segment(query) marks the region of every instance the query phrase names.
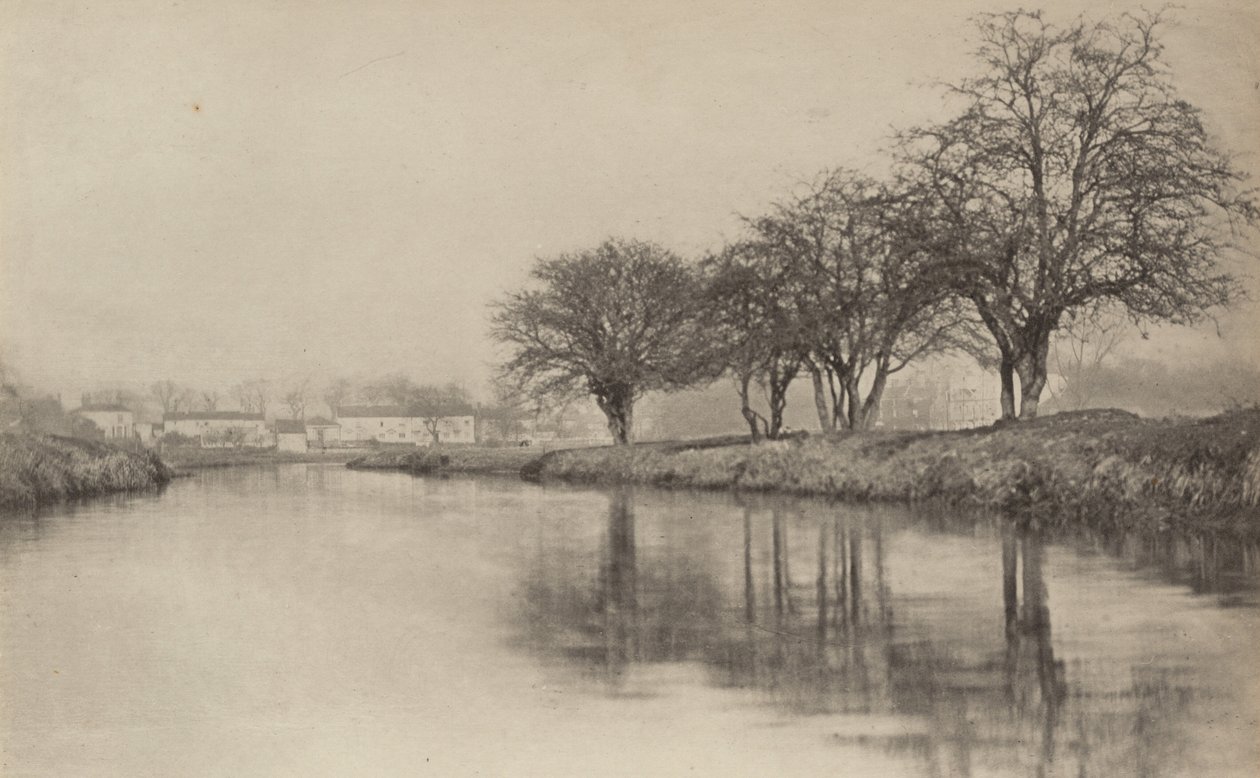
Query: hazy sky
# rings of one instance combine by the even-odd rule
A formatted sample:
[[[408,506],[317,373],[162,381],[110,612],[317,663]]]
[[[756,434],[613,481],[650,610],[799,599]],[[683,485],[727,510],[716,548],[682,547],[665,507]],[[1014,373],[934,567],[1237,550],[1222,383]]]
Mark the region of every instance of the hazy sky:
[[[479,2],[116,2],[60,2],[0,3],[0,85],[0,336],[27,378],[51,387],[171,379],[204,387],[252,378],[407,371],[422,380],[482,382],[494,357],[486,336],[486,302],[521,282],[534,256],[592,245],[611,233],[656,240],[693,256],[737,232],[737,213],[755,213],[795,183],[830,165],[872,168],[889,129],[940,116],[941,101],[928,83],[967,72],[968,14],[1009,7],[995,2]],[[1206,110],[1210,126],[1251,171],[1260,171],[1260,7],[1252,0],[1188,1],[1165,40],[1184,95]],[[1174,359],[1220,355],[1260,328],[1255,303],[1224,319],[1224,341],[1212,331],[1156,338],[1142,348]],[[1100,12],[1122,10],[1122,3],[1046,3],[1059,21],[1084,8]]]

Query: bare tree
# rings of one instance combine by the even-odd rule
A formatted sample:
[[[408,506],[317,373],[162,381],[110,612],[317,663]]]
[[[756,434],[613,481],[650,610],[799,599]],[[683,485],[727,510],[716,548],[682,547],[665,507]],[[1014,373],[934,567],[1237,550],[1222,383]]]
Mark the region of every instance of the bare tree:
[[[536,288],[513,293],[493,306],[492,335],[511,350],[502,372],[538,397],[574,396],[584,391],[593,396],[604,414],[615,443],[627,444],[632,438],[634,404],[648,391],[680,389],[700,379],[713,364],[698,316],[699,285],[696,272],[673,253],[657,245],[641,241],[610,239],[594,249],[537,260],[531,275]]]
[[[387,402],[403,406],[410,404],[414,399],[418,386],[408,377],[400,373],[394,373],[377,380],[369,382],[363,389],[363,394],[370,403],[382,403]]]
[[[322,397],[334,418],[338,415],[339,410],[353,394],[353,385],[349,379],[342,377],[331,380],[324,389]]]
[[[1015,417],[1014,375],[1020,379],[1019,417],[1034,417],[1045,385],[1051,337],[1073,313],[1114,306],[1136,322],[1192,323],[1235,298],[1239,287],[1218,261],[1234,242],[1236,227],[1253,224],[1258,213],[1250,194],[1237,191],[1244,177],[1206,135],[1198,109],[1177,97],[1157,34],[1162,21],[1159,14],[1126,15],[1097,23],[1079,20],[1063,28],[1050,24],[1035,12],[1017,11],[979,17],[979,74],[952,87],[952,93],[966,104],[962,113],[949,122],[908,133],[906,157],[925,172],[940,205],[939,248],[959,289],[977,309],[998,350],[1004,418]]]
[[[753,238],[733,244],[703,262],[707,278],[707,327],[715,339],[723,345],[721,361],[734,379],[741,405],[740,410],[754,442],[762,437],[777,439],[782,429],[788,388],[802,368],[806,353],[798,328],[799,318],[795,309],[792,267],[776,261],[775,254]],[[766,391],[770,419],[765,418],[752,407],[751,388],[755,382]]]
[[[939,277],[932,243],[926,242],[920,191],[894,188],[847,170],[827,171],[808,191],[751,223],[758,241],[780,266],[791,269],[781,286],[795,298],[794,340],[803,343],[804,359],[814,381],[816,404],[824,431],[841,426],[862,430],[877,418],[887,378],[914,360],[951,346],[958,321],[956,298]]]
[[[492,385],[494,399],[492,403],[481,408],[479,412],[479,420],[489,437],[496,436],[504,440],[513,440],[519,438],[524,431],[524,421],[538,414],[527,397],[512,385],[496,379]]]
[[[292,419],[304,419],[307,405],[310,399],[310,379],[304,377],[294,382],[284,396],[283,401],[287,405]]]
[[[270,383],[263,378],[238,384],[234,389],[237,399],[242,411],[248,413],[260,413],[265,415],[271,395]]]
[[[203,408],[207,411],[213,412],[216,411],[221,400],[221,396],[219,392],[215,390],[201,391],[200,397]]]
[[[198,395],[192,388],[181,388],[174,399],[173,407],[176,412],[188,413],[193,411]]]
[[[150,393],[161,406],[164,414],[176,412],[180,388],[175,382],[168,379],[154,382],[150,387]]]
[[[424,385],[416,387],[408,405],[413,413],[421,417],[426,430],[431,437],[432,443],[436,445],[441,442],[440,435],[442,419],[454,416],[471,415],[472,409],[468,393],[461,385],[449,383],[444,386]]]

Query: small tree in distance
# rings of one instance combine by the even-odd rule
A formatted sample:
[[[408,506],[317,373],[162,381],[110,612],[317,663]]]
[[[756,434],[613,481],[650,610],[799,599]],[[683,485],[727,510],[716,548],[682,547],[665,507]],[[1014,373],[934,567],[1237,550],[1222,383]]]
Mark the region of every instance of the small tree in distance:
[[[634,405],[648,391],[681,389],[715,373],[700,323],[701,293],[697,273],[675,254],[655,244],[634,240],[609,239],[595,248],[538,260],[530,274],[536,288],[511,293],[493,305],[492,336],[511,350],[502,375],[536,398],[556,398],[590,393],[604,414],[615,444],[631,443]]]

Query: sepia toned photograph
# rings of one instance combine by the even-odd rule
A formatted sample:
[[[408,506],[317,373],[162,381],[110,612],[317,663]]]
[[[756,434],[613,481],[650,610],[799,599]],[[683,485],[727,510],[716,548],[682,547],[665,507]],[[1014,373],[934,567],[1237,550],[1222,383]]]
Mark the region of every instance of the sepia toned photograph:
[[[1260,5],[1242,0],[1129,1],[655,0],[0,0],[0,776],[257,776],[1251,778],[1260,774]]]

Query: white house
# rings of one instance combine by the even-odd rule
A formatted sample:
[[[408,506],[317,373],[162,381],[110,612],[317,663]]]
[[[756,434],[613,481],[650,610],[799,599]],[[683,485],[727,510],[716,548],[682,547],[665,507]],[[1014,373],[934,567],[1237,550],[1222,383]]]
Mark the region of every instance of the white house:
[[[281,451],[306,452],[308,445],[306,425],[302,420],[294,420],[280,419],[275,421],[275,429],[277,449]]]
[[[203,447],[238,445],[254,447],[266,446],[270,441],[263,414],[228,411],[200,411],[185,413],[166,413],[163,418],[163,436],[174,433],[199,440]]]
[[[321,449],[340,445],[341,440],[341,424],[321,417],[316,417],[306,421],[306,432],[308,447]]]
[[[105,438],[112,439],[129,438],[133,436],[134,428],[134,415],[132,411],[124,406],[117,404],[86,404],[71,413],[89,420],[103,433]]]
[[[341,440],[351,442],[364,442],[374,440],[381,442],[408,444],[414,445],[416,441],[413,431],[413,419],[407,410],[400,406],[346,406],[338,409],[338,420],[341,426]]]
[[[444,416],[436,419],[437,432],[441,443],[471,444],[476,442],[474,418],[471,414],[462,416]],[[430,419],[422,419],[422,427],[424,434],[428,436],[426,443],[432,441],[432,436],[427,425]]]
[[[472,415],[456,416],[427,417],[402,406],[349,406],[338,409],[338,420],[340,424],[340,439],[345,442],[365,442],[373,440],[384,443],[427,446],[434,442],[434,438],[429,425],[435,425],[439,443],[465,443],[470,444],[475,442],[475,427]]]

